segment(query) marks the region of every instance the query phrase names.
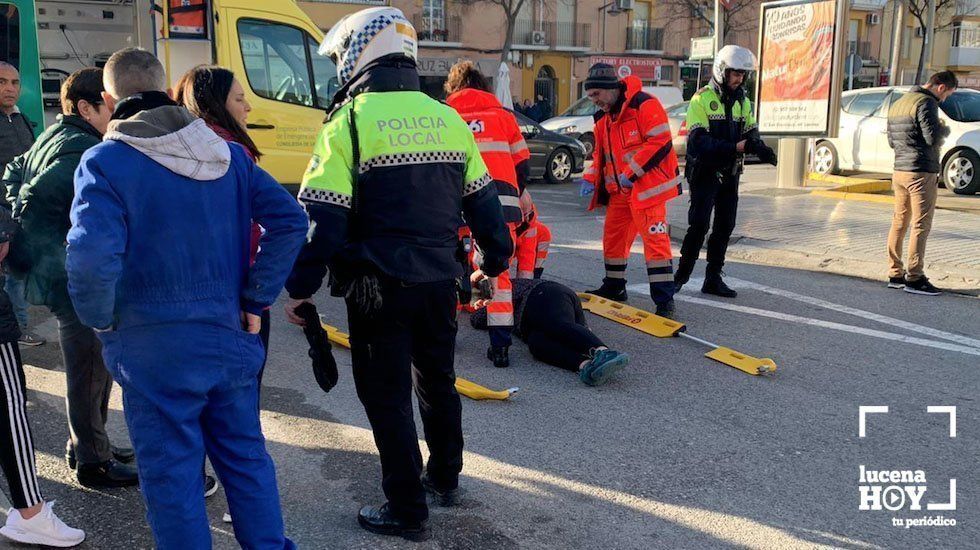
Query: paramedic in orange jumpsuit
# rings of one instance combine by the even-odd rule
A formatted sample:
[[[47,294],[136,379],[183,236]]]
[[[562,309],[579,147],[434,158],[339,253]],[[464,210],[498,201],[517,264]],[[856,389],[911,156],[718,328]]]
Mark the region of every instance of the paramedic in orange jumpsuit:
[[[672,317],[674,312],[672,255],[666,219],[666,202],[680,194],[681,177],[666,112],[658,99],[642,91],[642,83],[635,75],[618,79],[614,66],[598,62],[591,68],[584,86],[588,96],[600,110],[596,113],[595,142],[592,165],[585,171],[582,194],[594,193],[590,210],[602,205],[607,207],[604,225],[603,248],[605,275],[601,287],[588,292],[620,302],[626,300],[626,269],[631,247],[638,233],[642,239],[650,292],[658,315]]]
[[[516,241],[516,230],[523,220],[520,198],[526,180],[530,153],[514,115],[503,107],[490,88],[489,82],[470,61],[462,61],[452,67],[445,85],[448,95],[446,102],[456,110],[468,124],[473,133],[482,157],[495,184],[505,219],[510,229],[512,241]],[[494,296],[487,308],[490,342],[487,357],[499,368],[509,367],[509,348],[512,343],[511,334],[514,322],[514,310],[512,302],[512,286],[508,270],[499,275]]]

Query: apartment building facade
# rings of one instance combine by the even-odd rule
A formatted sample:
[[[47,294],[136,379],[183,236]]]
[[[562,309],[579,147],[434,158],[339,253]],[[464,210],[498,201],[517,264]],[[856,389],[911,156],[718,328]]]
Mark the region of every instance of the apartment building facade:
[[[601,0],[526,0],[518,16],[514,31],[512,51],[508,58],[512,92],[515,99],[547,98],[557,114],[583,95],[583,85],[590,65],[601,60],[618,66],[622,74],[635,74],[647,85],[688,85],[692,94],[696,72],[687,61],[691,37],[710,34],[707,24],[692,17],[672,15],[679,0],[624,0],[632,9],[620,10],[615,2]],[[402,10],[415,25],[419,34],[419,64],[424,90],[437,97],[450,66],[460,59],[472,59],[488,76],[497,77],[505,29],[504,14],[500,7],[485,1],[423,0],[302,0],[298,3],[322,29],[327,30],[342,16],[370,6],[392,5]],[[758,9],[742,11],[753,29],[738,34],[737,41],[755,50]]]

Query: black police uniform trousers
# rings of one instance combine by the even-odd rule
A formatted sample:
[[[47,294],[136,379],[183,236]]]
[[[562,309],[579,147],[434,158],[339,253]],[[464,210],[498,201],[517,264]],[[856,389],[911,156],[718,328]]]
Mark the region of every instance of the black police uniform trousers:
[[[354,379],[358,396],[365,408],[379,452],[382,468],[382,486],[392,512],[405,520],[425,520],[428,516],[426,498],[420,480],[423,468],[412,407],[411,393],[414,388],[430,455],[426,470],[430,479],[440,489],[456,489],[462,465],[463,436],[461,425],[461,402],[455,387],[454,359],[457,328],[457,296],[455,280],[416,284],[411,284],[384,277],[381,281],[382,304],[379,311],[367,316],[359,311],[358,305],[347,300]]]
[[[707,243],[707,274],[719,274],[723,267],[731,234],[735,227],[738,202],[738,176],[724,175],[712,171],[699,176],[689,184],[690,198],[690,206],[688,216],[689,227],[681,248],[681,258],[678,269],[679,280],[686,281],[692,272],[710,226],[711,233]],[[710,223],[713,210],[714,222]]]

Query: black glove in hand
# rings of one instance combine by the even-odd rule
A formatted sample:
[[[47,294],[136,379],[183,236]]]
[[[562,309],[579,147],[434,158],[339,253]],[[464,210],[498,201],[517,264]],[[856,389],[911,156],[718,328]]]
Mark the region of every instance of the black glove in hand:
[[[777,155],[772,149],[768,147],[763,144],[763,148],[756,153],[759,159],[764,163],[770,164],[777,167]]]
[[[339,377],[336,362],[331,353],[331,346],[326,333],[322,327],[320,319],[315,306],[311,303],[306,302],[296,308],[295,313],[305,321],[304,332],[310,347],[308,352],[312,362],[312,366],[316,382],[324,392],[328,392],[337,384]]]
[[[347,287],[345,296],[349,301],[357,306],[360,313],[366,317],[370,317],[382,308],[382,304],[381,285],[379,280],[375,274],[363,274],[355,277]]]

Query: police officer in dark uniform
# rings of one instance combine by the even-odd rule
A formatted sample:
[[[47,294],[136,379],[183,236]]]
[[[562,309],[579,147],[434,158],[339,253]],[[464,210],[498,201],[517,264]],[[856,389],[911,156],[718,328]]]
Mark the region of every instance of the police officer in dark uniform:
[[[463,447],[460,401],[454,387],[457,285],[464,272],[456,256],[459,227],[466,221],[482,248],[483,263],[471,282],[493,279],[506,269],[513,247],[499,200],[469,127],[453,109],[426,96],[420,91],[416,62],[417,47],[415,30],[399,9],[383,7],[363,10],[342,19],[330,31],[319,50],[336,62],[341,86],[317,143],[299,195],[311,218],[311,234],[286,285],[290,298],[285,311],[291,323],[304,324],[294,310],[317,291],[329,265],[332,295],[346,297],[351,337],[354,382],[372,427],[380,455],[386,504],[361,508],[358,517],[361,527],[376,533],[416,539],[425,535],[427,515],[426,490],[443,506],[456,502]],[[424,477],[412,407],[413,384],[430,454]]]
[[[712,81],[692,97],[687,113],[688,136],[686,170],[690,191],[689,228],[682,245],[681,257],[675,277],[675,292],[689,280],[708,231],[713,210],[714,218],[708,243],[706,275],[701,289],[703,293],[733,298],[738,294],[722,280],[722,272],[730,236],[735,226],[738,200],[738,187],[745,153],[754,153],[764,162],[776,164],[775,154],[760,138],[752,107],[743,86],[747,74],[755,69],[755,56],[745,48],[729,45],[719,51],[714,62]]]

